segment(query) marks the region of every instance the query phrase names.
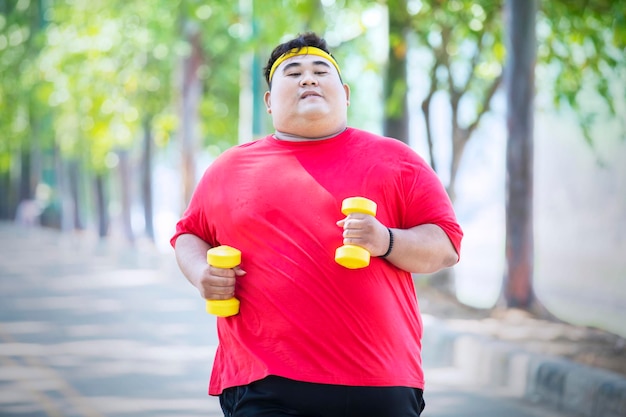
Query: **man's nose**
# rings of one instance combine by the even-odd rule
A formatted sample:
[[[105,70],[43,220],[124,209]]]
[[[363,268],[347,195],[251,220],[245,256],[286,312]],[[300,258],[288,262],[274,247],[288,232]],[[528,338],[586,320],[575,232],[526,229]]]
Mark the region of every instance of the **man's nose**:
[[[317,85],[318,83],[317,77],[313,73],[309,71],[305,71],[303,74],[301,81],[301,85]]]

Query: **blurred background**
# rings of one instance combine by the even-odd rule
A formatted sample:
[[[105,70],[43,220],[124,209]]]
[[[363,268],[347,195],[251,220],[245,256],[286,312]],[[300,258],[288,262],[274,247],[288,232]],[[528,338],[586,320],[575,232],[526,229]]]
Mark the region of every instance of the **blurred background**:
[[[261,99],[266,87],[262,72],[273,46],[299,33],[312,30],[324,37],[342,68],[343,79],[352,89],[349,124],[407,142],[433,166],[449,192],[466,235],[461,262],[445,277],[423,277],[426,281],[453,293],[462,303],[488,310],[499,305],[529,308],[538,303],[564,321],[599,327],[626,337],[626,117],[626,3],[607,0],[528,2],[532,19],[501,1],[435,0],[246,0],[224,1],[174,0],[0,0],[0,220],[30,227],[43,227],[128,245],[153,246],[168,258],[173,255],[168,241],[201,173],[226,148],[257,139],[273,131]],[[527,176],[518,179],[506,154],[512,138],[520,138],[507,105],[517,94],[531,91],[531,112],[520,139],[531,153],[519,161]],[[529,250],[525,261],[528,273],[520,278],[529,289],[519,297],[506,291],[512,261],[507,242],[517,239]],[[525,184],[527,212],[521,217],[529,232],[520,237],[506,225],[519,211],[507,185],[516,179]],[[533,69],[519,85],[506,77],[506,67],[521,62]],[[512,46],[523,44],[533,52],[520,62]],[[532,37],[513,30],[522,25]]]

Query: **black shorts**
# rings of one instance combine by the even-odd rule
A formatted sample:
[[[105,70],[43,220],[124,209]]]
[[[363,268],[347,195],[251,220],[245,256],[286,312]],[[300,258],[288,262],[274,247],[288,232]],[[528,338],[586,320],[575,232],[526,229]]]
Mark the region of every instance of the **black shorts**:
[[[269,376],[261,380],[256,381],[248,385],[229,388],[223,391],[219,398],[225,417],[283,417],[287,416],[322,417],[419,417],[425,406],[422,389],[403,387],[362,387],[307,383],[274,376]]]

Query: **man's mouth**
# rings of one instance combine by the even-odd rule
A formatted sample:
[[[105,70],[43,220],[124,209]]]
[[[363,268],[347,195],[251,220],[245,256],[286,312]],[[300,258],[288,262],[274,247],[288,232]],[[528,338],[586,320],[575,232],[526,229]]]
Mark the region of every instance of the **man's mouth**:
[[[312,97],[321,97],[321,95],[315,92],[309,91],[311,92],[305,92],[301,95],[301,99],[304,99]]]

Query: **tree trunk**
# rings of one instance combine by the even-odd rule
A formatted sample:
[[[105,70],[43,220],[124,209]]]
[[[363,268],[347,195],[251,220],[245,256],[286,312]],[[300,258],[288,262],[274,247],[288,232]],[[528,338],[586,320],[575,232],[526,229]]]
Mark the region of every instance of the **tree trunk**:
[[[141,193],[143,202],[145,225],[145,232],[148,238],[154,242],[153,209],[152,186],[152,154],[153,142],[151,128],[151,117],[149,116],[144,119],[144,135],[143,146],[142,169],[142,176]]]
[[[527,0],[507,0],[505,9],[508,31],[507,61],[505,67],[505,80],[507,107],[507,125],[508,135],[506,155],[506,230],[505,245],[506,267],[500,303],[507,307],[515,307],[530,310],[535,300],[532,282],[533,275],[533,122],[534,74],[536,47],[535,26],[536,2]]]
[[[457,175],[465,148],[469,140],[471,133],[468,129],[459,128],[457,121],[453,121],[452,144],[452,151],[450,167],[450,176],[447,188],[447,192],[450,199],[454,204],[456,198],[456,185]]]
[[[20,166],[19,189],[19,201],[30,200],[34,198],[34,186],[32,181],[31,158],[30,145],[29,141],[23,144],[24,148],[20,154]]]
[[[73,229],[78,230],[84,230],[84,224],[82,216],[82,209],[80,195],[80,168],[78,160],[73,160],[68,163],[68,190],[71,207]]]
[[[100,173],[94,177],[95,189],[96,207],[98,222],[98,235],[101,239],[108,235],[109,227],[109,223],[108,202],[106,190],[106,177]]]
[[[390,1],[388,6],[389,12],[389,29],[390,43],[384,90],[385,98],[385,114],[383,131],[384,135],[409,143],[409,118],[407,106],[408,95],[407,82],[407,52],[408,48],[405,30],[406,31],[408,16],[406,1]]]
[[[119,175],[121,199],[121,215],[123,234],[128,242],[134,243],[135,238],[132,226],[132,221],[131,210],[132,206],[131,177],[131,168],[129,160],[128,151],[124,150],[118,152],[119,158]]]
[[[431,91],[428,95],[424,100],[421,105],[425,126],[425,131],[427,140],[428,148],[428,152],[430,165],[435,172],[438,173],[438,165],[435,157],[434,150],[434,142],[432,126],[431,119],[431,111],[430,107],[432,102],[432,98],[435,91],[433,86],[431,86]],[[436,81],[432,78],[431,81],[433,83]]]
[[[181,124],[180,137],[181,135],[182,157],[182,166],[181,166],[183,186],[183,207],[186,207],[190,200],[196,184],[195,169],[195,154],[197,150],[196,135],[196,128],[198,116],[198,109],[200,104],[202,89],[202,83],[199,77],[198,71],[203,61],[203,57],[201,45],[200,32],[196,27],[189,27],[187,36],[191,51],[188,56],[184,58],[182,65],[181,96],[180,116]]]
[[[13,188],[10,173],[9,171],[0,173],[0,194],[2,197],[0,200],[0,219],[5,220],[13,219],[15,216],[15,186]]]
[[[68,183],[67,166],[61,153],[57,143],[54,150],[55,170],[55,175],[57,183],[58,197],[58,226],[64,233],[74,229],[73,221],[72,206]]]

